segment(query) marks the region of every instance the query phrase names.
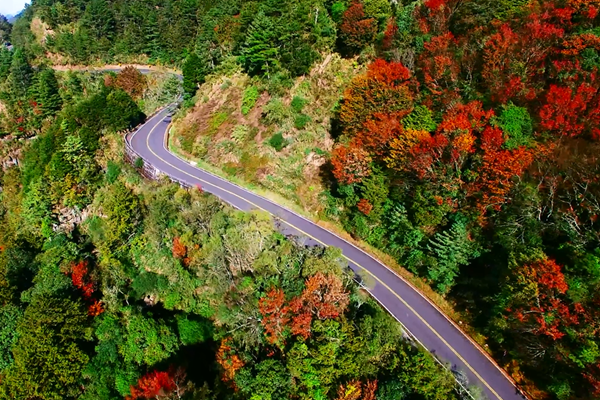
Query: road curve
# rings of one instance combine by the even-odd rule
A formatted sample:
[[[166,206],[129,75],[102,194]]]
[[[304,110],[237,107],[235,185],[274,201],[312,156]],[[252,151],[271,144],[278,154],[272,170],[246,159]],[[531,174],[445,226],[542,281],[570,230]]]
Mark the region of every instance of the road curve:
[[[520,400],[524,399],[506,373],[465,334],[425,297],[413,287],[381,263],[361,250],[325,229],[283,207],[208,172],[193,166],[167,150],[165,143],[169,121],[168,115],[169,111],[165,109],[155,115],[135,131],[126,137],[127,142],[138,155],[155,168],[173,179],[191,186],[200,185],[203,189],[235,207],[242,210],[261,209],[277,217],[288,231],[304,236],[319,244],[341,248],[346,259],[355,271],[365,270],[375,283],[369,287],[370,294],[388,310],[419,343],[454,370],[462,371],[467,377],[470,385],[479,386],[490,400]]]

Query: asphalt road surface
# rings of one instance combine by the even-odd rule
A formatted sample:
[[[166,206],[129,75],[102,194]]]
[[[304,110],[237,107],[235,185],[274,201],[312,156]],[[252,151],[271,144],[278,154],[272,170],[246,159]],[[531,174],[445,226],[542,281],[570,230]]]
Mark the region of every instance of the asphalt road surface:
[[[277,217],[286,233],[290,232],[306,238],[306,245],[319,244],[341,248],[351,268],[356,271],[365,270],[370,282],[368,288],[373,297],[379,301],[403,326],[408,333],[449,368],[463,373],[468,379],[470,385],[479,386],[490,400],[520,400],[524,398],[506,374],[464,333],[427,299],[409,284],[385,266],[364,252],[327,230],[279,205],[199,168],[195,167],[167,150],[165,142],[170,119],[169,110],[165,109],[151,118],[134,133],[128,135],[127,139],[134,151],[148,163],[175,180],[193,186],[200,185],[203,189],[235,207],[242,210],[261,209]]]

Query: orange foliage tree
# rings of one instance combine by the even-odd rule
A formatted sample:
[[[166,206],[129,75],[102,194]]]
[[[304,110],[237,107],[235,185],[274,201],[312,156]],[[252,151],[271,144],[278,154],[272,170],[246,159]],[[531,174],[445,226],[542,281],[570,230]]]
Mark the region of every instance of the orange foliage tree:
[[[139,99],[143,94],[147,86],[146,77],[139,71],[135,67],[131,66],[127,66],[118,73],[115,84],[126,92],[134,99]]]
[[[265,330],[265,334],[269,343],[282,345],[284,340],[283,336],[284,330],[288,324],[290,319],[288,315],[289,311],[289,307],[284,305],[285,301],[285,295],[282,289],[276,288],[272,288],[267,294],[267,295],[259,300],[259,310],[262,316],[261,322]]]
[[[371,171],[370,162],[371,164],[372,159],[367,151],[351,142],[349,146],[339,145],[332,151],[331,161],[335,178],[341,183],[348,184],[359,182],[364,178],[370,175]]]
[[[343,385],[340,385],[338,389],[337,394],[336,400],[376,400],[377,380],[370,380],[364,383],[357,380],[353,380]]]
[[[222,378],[223,381],[233,384],[234,379],[236,372],[244,366],[244,362],[240,358],[235,352],[229,344],[230,338],[221,339],[221,343],[216,355],[216,359],[219,364],[223,369]]]

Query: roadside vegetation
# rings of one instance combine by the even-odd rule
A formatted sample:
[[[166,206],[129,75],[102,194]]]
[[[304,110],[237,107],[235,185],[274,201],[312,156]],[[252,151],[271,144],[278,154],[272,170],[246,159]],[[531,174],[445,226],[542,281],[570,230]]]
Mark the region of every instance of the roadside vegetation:
[[[10,150],[24,161],[20,167],[4,171],[3,198],[6,218],[23,218],[22,230],[36,239],[23,239],[36,256],[50,252],[58,204],[90,212],[76,242],[92,255],[89,264],[100,294],[128,303],[131,298],[153,292],[134,292],[135,270],[171,265],[176,236],[187,253],[197,245],[200,253],[212,240],[212,221],[205,240],[185,232],[181,217],[193,203],[182,203],[163,226],[169,232],[160,248],[139,253],[158,261],[149,268],[130,254],[136,240],[153,246],[146,225],[152,197],[170,188],[144,188],[131,170],[120,164],[117,136],[98,133],[126,129],[178,92],[175,80],[153,82],[130,71],[120,77],[82,78],[77,74],[56,74],[44,64],[70,63],[97,64],[133,61],[181,67],[184,106],[174,120],[170,145],[179,154],[218,169],[230,178],[283,198],[304,212],[344,231],[410,272],[456,309],[480,339],[484,337],[496,359],[534,399],[594,399],[600,397],[600,300],[598,150],[600,103],[600,3],[596,0],[457,0],[397,1],[378,0],[220,1],[76,1],[38,0],[16,21],[9,36],[16,49],[0,51],[1,129],[7,138],[40,136],[25,147],[18,143]],[[305,274],[303,261],[293,264],[299,286],[289,286],[277,261],[270,273],[249,271],[226,278],[237,285],[233,303],[270,311],[258,318],[262,324],[278,315],[277,327],[257,324],[253,346],[219,335],[234,328],[217,316],[193,312],[209,321],[214,348],[209,360],[230,360],[210,368],[241,398],[288,398],[288,392],[258,393],[258,376],[293,376],[295,395],[342,399],[353,390],[365,399],[377,379],[377,398],[386,398],[384,367],[363,375],[331,375],[335,382],[312,384],[293,375],[302,370],[304,380],[321,374],[303,369],[316,363],[290,364],[296,343],[314,340],[297,333],[300,297],[315,274]],[[129,244],[106,262],[100,245],[113,230],[101,231],[102,221],[109,217],[100,205],[111,196],[100,183],[103,172],[129,190],[139,202],[128,211],[136,227],[125,240]],[[312,316],[313,334],[334,322],[343,330],[344,318],[369,341],[356,298],[360,294],[342,274],[335,274],[349,300],[327,324]],[[415,386],[402,380],[408,397],[446,396],[449,391],[424,394],[425,380]],[[202,280],[189,295],[200,296],[214,290],[221,302],[229,296]],[[307,252],[281,237],[267,260],[279,260],[280,245]],[[151,318],[166,320],[179,300],[158,301],[166,311]],[[109,270],[112,278],[127,281],[113,290],[104,285]],[[125,386],[154,370],[149,362]],[[85,149],[87,155],[72,159],[75,149]],[[318,351],[306,344],[302,351],[312,356]],[[179,278],[154,283],[162,288]],[[241,291],[256,292],[251,302]],[[441,391],[451,387],[434,381]],[[81,141],[66,138],[76,132]],[[190,270],[181,258],[181,269]]]

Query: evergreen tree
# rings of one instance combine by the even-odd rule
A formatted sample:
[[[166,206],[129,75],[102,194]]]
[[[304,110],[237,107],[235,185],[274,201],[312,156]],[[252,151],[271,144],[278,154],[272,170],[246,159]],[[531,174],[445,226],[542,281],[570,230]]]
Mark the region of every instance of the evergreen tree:
[[[39,104],[42,111],[42,116],[47,117],[52,116],[62,108],[62,99],[59,93],[59,86],[54,71],[51,69],[43,69],[38,75],[35,90],[36,94],[35,99]]]
[[[110,40],[113,36],[115,32],[116,22],[113,13],[106,0],[92,0],[88,3],[83,19],[84,24],[97,39],[105,38]]]
[[[459,273],[459,269],[460,265],[467,265],[470,260],[480,255],[475,243],[470,239],[466,224],[463,220],[459,219],[453,223],[450,229],[442,232],[438,232],[430,241],[428,245],[428,250],[436,256],[429,268],[429,278],[436,283],[438,289],[444,293],[448,292],[453,285],[456,277]]]
[[[144,51],[149,57],[154,58],[158,56],[160,52],[160,34],[161,34],[158,23],[156,13],[151,12],[147,16],[146,24],[144,27],[145,42],[145,46]]]
[[[79,380],[83,368],[89,359],[82,349],[82,344],[90,334],[87,330],[88,320],[87,313],[80,303],[68,299],[38,298],[28,306],[22,319],[17,328],[18,340],[13,350],[14,364],[8,369],[0,387],[0,398],[23,399],[73,399],[78,397],[81,391]]]
[[[184,94],[187,100],[188,99],[194,96],[198,88],[198,84],[202,83],[204,80],[205,72],[205,68],[200,58],[195,53],[191,53],[186,59],[182,67],[183,79],[183,84]]]
[[[33,75],[33,71],[26,56],[22,50],[18,49],[14,52],[12,59],[10,70],[9,82],[12,94],[17,98],[25,97],[32,81]]]
[[[8,74],[9,74],[12,60],[12,52],[7,49],[3,47],[1,48],[0,49],[0,81],[2,81],[7,78]]]
[[[248,30],[247,36],[241,52],[241,60],[249,73],[254,74],[264,73],[268,76],[278,67],[279,51],[277,42],[278,34],[275,25],[272,20],[261,11],[256,16]]]
[[[12,30],[12,26],[8,20],[4,15],[0,14],[0,45],[5,42],[9,41],[11,32]]]

